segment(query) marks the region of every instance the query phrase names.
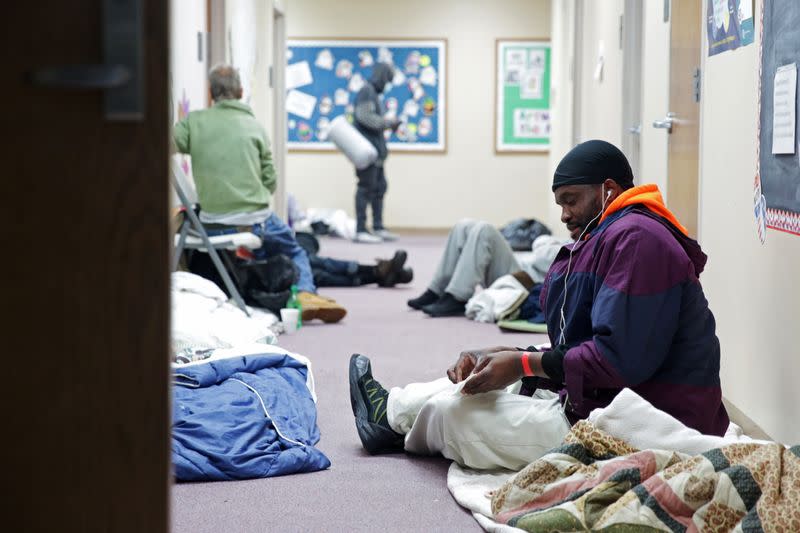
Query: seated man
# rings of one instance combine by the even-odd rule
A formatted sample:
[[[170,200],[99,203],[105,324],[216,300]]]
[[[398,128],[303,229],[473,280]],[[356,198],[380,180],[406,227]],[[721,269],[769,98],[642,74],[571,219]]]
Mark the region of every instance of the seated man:
[[[299,270],[298,296],[303,308],[303,321],[321,318],[329,322],[336,322],[345,316],[346,310],[333,300],[317,296],[311,268],[306,253],[298,244],[291,230],[270,208],[270,201],[277,184],[269,142],[265,130],[255,118],[250,107],[240,101],[242,89],[238,71],[230,66],[220,65],[213,68],[209,74],[210,92],[215,105],[207,109],[192,112],[175,126],[174,139],[178,152],[191,154],[194,179],[201,207],[200,220],[209,226],[209,234],[214,234],[214,226],[238,227],[254,233],[262,239],[264,245],[255,252],[255,257],[260,260],[276,254],[283,254],[290,257]]]
[[[633,186],[633,175],[625,156],[609,143],[593,140],[574,147],[557,166],[552,188],[564,222],[576,244],[563,246],[545,279],[541,295],[552,348],[542,352],[532,348],[499,347],[463,352],[445,378],[386,391],[372,376],[369,358],[355,354],[350,361],[351,399],[362,444],[372,453],[400,448],[416,453],[439,453],[469,467],[519,469],[559,444],[573,422],[588,416],[592,409],[607,406],[620,390],[627,387],[688,426],[706,434],[723,435],[730,421],[722,402],[719,375],[720,345],[715,333],[715,322],[699,281],[707,257],[663,203],[656,185]]]
[[[542,238],[542,246],[532,254],[527,253],[524,261],[520,261],[505,238],[497,229],[487,222],[465,219],[458,222],[450,232],[444,251],[430,285],[422,295],[407,302],[410,307],[420,310],[433,317],[458,316],[464,315],[466,303],[473,295],[476,285],[486,288],[499,278],[505,275],[526,272],[534,283],[541,283],[544,279],[544,274],[563,241],[549,235]]]

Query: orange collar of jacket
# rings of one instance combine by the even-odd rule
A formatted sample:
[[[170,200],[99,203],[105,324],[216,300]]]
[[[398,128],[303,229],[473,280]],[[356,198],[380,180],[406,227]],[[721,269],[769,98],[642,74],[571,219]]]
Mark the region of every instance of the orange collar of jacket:
[[[615,212],[632,205],[642,205],[654,213],[666,219],[684,234],[688,236],[688,232],[684,226],[679,222],[675,216],[666,206],[657,185],[653,184],[647,184],[639,186],[633,187],[625,191],[616,198],[606,209],[600,219],[600,224],[608,216]]]

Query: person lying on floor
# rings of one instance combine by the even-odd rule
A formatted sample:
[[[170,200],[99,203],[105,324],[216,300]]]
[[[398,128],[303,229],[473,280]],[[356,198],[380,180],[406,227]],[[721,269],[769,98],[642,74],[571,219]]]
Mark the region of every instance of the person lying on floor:
[[[505,237],[493,226],[487,222],[465,219],[458,222],[449,233],[445,249],[429,286],[423,294],[406,302],[414,309],[420,310],[433,317],[464,316],[467,301],[473,296],[476,284],[488,289],[497,279],[507,275],[521,275],[525,273],[535,283],[541,283],[557,251],[566,240],[550,236],[542,236],[534,242],[533,253],[526,253],[523,260],[518,259]]]
[[[297,232],[295,236],[299,245],[303,248],[308,256],[314,279],[315,284],[320,287],[354,287],[371,284],[376,284],[382,287],[392,287],[398,284],[410,283],[413,279],[413,270],[405,266],[407,255],[406,250],[397,250],[391,259],[376,259],[375,265],[366,265],[351,261],[319,256],[320,245],[318,240],[312,233],[304,232]]]
[[[606,407],[621,389],[628,387],[659,409],[704,434],[723,436],[730,422],[722,400],[719,374],[720,350],[713,317],[698,279],[708,258],[664,204],[656,185],[633,186],[633,175],[624,154],[608,142],[595,140],[579,144],[563,158],[556,170],[552,189],[562,212],[561,218],[576,243],[562,247],[544,282],[541,299],[552,349],[501,347],[463,351],[445,377],[429,383],[416,383],[387,391],[373,377],[369,358],[354,353],[350,362],[350,392],[358,433],[364,447],[371,453],[400,449],[419,454],[439,453],[465,466],[481,469],[502,467],[517,471],[560,443],[573,422],[587,417],[592,409]]]
[[[381,287],[393,287],[398,284],[410,283],[413,279],[413,270],[404,266],[407,256],[405,251],[399,250],[389,259],[377,259],[375,265],[367,265],[354,262],[313,255],[309,255],[309,260],[316,285],[320,287],[356,287],[372,284],[376,284]]]
[[[290,257],[299,271],[298,296],[303,308],[303,321],[319,318],[327,322],[339,322],[346,314],[346,310],[334,301],[317,295],[310,264],[306,253],[298,244],[290,228],[271,210],[270,203],[277,184],[269,140],[263,127],[255,117],[251,108],[240,100],[243,92],[238,71],[230,65],[216,65],[209,73],[209,90],[214,103],[210,108],[191,112],[187,117],[175,125],[173,135],[175,145],[178,152],[191,155],[193,174],[201,209],[199,216],[211,236],[229,232],[232,228],[252,232],[261,238],[263,245],[254,251],[255,259],[265,259],[280,253]]]

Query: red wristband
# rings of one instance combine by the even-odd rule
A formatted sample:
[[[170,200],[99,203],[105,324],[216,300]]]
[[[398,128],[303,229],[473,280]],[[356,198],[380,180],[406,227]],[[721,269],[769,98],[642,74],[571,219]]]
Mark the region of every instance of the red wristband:
[[[529,357],[531,354],[531,352],[522,352],[521,360],[522,362],[523,372],[525,376],[533,376],[535,375],[530,365]]]

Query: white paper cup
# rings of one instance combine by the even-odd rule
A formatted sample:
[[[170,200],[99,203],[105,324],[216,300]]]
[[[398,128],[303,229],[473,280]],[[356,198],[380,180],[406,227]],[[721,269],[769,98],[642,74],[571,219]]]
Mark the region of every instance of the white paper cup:
[[[299,317],[299,310],[295,308],[283,308],[280,310],[281,320],[285,329],[286,333],[294,333],[297,329],[297,325]]]

